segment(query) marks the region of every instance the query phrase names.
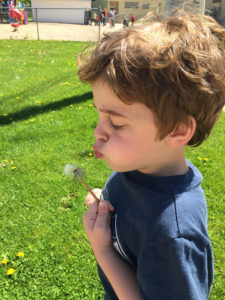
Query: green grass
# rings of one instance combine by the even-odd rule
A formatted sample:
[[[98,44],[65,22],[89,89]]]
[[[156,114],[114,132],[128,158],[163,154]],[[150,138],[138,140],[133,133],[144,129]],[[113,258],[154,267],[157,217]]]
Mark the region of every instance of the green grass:
[[[77,75],[76,56],[85,45],[84,43],[62,42],[12,41],[0,41],[0,78],[1,82],[0,95],[0,212],[0,260],[7,259],[8,263],[0,265],[0,299],[83,299],[102,299],[103,293],[97,274],[95,260],[83,230],[82,217],[85,210],[84,200],[86,191],[82,184],[78,183],[73,187],[71,180],[63,175],[63,168],[66,163],[77,163],[85,170],[85,177],[90,187],[102,187],[111,172],[105,163],[94,158],[92,147],[94,141],[93,132],[97,119],[96,113],[92,105],[91,87],[80,82]],[[225,283],[225,228],[224,224],[225,156],[224,146],[225,142],[224,129],[225,114],[215,128],[210,138],[200,147],[187,150],[187,156],[200,170],[204,177],[203,185],[208,203],[209,231],[213,246],[215,259],[215,280],[210,299],[223,299],[225,295],[224,289]],[[15,273],[11,276],[7,275],[8,268],[15,268]],[[19,251],[24,252],[24,257],[16,257]]]

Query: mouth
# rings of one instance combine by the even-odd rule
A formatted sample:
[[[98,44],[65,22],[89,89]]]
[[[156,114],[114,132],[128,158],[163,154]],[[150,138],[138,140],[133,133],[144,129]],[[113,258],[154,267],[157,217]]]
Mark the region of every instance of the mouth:
[[[103,154],[98,151],[94,145],[93,147],[95,156],[97,157],[95,158],[102,158],[103,156]]]

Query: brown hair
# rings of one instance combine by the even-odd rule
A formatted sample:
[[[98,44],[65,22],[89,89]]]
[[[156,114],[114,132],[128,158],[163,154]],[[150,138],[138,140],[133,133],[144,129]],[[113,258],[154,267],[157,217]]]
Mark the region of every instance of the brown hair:
[[[188,144],[197,146],[207,138],[220,115],[225,104],[225,54],[224,49],[225,29],[214,20],[208,16],[189,14],[176,10],[172,15],[160,22],[150,22],[145,25],[136,26],[113,32],[105,36],[90,53],[90,48],[84,50],[80,57],[78,74],[81,80],[87,82],[92,82],[101,76],[121,101],[130,104],[136,102],[141,102],[154,112],[156,124],[159,131],[159,139],[163,138],[178,127],[180,123],[188,123],[188,115],[194,116],[196,123],[196,131]]]

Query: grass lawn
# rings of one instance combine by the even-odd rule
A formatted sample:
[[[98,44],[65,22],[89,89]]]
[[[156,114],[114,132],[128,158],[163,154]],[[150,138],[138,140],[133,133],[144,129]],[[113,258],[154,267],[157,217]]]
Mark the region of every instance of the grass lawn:
[[[84,199],[87,190],[78,182],[73,187],[71,179],[63,176],[63,166],[68,163],[79,164],[85,171],[85,178],[91,188],[102,187],[111,172],[105,163],[96,159],[93,154],[92,146],[94,141],[93,132],[97,119],[97,115],[92,103],[91,87],[80,82],[77,75],[76,56],[86,44],[72,42],[14,41],[1,41],[0,43],[0,134],[1,138],[0,145],[0,226],[1,230],[0,241],[0,299],[18,300],[23,299],[88,299],[103,299],[103,292],[97,274],[95,261],[85,235],[82,224],[82,217],[85,210]],[[215,257],[215,279],[210,299],[225,299],[225,227],[224,223],[225,157],[225,124],[225,112],[210,137],[201,147],[187,149],[187,156],[200,170],[204,177],[203,185],[208,202],[209,230]],[[10,268],[14,274],[6,275]]]

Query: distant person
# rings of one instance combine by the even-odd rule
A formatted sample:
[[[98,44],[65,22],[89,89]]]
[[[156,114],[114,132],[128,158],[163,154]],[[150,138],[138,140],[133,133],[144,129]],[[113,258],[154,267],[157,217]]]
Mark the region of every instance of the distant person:
[[[208,300],[213,278],[213,257],[211,244],[207,228],[207,204],[201,184],[202,176],[195,166],[185,158],[187,146],[198,146],[206,139],[221,115],[225,102],[225,53],[224,49],[225,29],[209,16],[189,14],[177,9],[171,14],[160,21],[130,27],[108,33],[97,45],[88,58],[84,55],[84,59],[80,65],[78,73],[82,81],[91,83],[95,106],[100,116],[94,132],[95,138],[94,150],[97,158],[105,161],[114,172],[107,181],[100,197],[101,201],[96,201],[89,192],[86,199],[87,211],[83,217],[84,227],[89,241],[98,264],[98,272],[105,291],[105,300]]]
[[[114,20],[115,12],[113,8],[111,8],[109,13],[109,17],[110,25],[111,28],[115,26]]]
[[[135,17],[134,14],[132,14],[130,15],[131,21],[131,22],[132,27],[135,21]]]
[[[100,9],[99,19],[99,23],[102,24],[103,24],[103,18],[102,17],[103,11],[104,10]]]
[[[123,27],[128,27],[129,25],[128,18],[127,17],[123,17]]]
[[[95,20],[95,25],[98,25],[99,23],[99,18],[97,14]]]
[[[105,8],[103,11],[102,9],[102,14],[103,26],[106,26],[107,15],[107,11]]]
[[[102,12],[103,26],[106,26],[107,20],[107,9],[103,9]]]

